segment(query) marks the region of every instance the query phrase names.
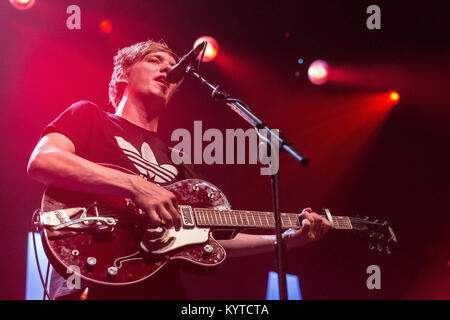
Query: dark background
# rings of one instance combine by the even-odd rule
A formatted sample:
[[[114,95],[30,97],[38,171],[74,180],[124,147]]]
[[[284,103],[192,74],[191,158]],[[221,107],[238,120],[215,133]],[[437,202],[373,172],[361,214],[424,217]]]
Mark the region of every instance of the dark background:
[[[381,1],[109,1],[64,1],[37,0],[34,8],[24,11],[15,10],[6,0],[0,4],[0,116],[2,185],[1,196],[1,277],[0,299],[21,299],[25,297],[26,247],[32,212],[39,207],[44,187],[27,177],[26,165],[43,127],[71,104],[82,99],[91,100],[109,111],[107,88],[112,70],[112,59],[119,48],[150,38],[163,39],[180,54],[189,50],[197,37],[209,34],[218,40],[221,52],[216,60],[201,67],[205,76],[252,106],[253,110],[272,127],[281,129],[297,148],[311,159],[310,167],[301,168],[285,154],[281,155],[280,183],[281,207],[284,212],[294,212],[311,205],[316,211],[328,206],[334,214],[353,216],[357,214],[389,221],[399,240],[399,246],[390,257],[370,250],[351,233],[333,231],[323,240],[289,252],[289,273],[299,275],[303,299],[449,299],[449,273],[450,145],[449,62],[449,40],[448,13],[443,2]],[[272,267],[272,256],[268,254],[227,260],[218,274],[203,276],[187,274],[184,280],[192,299],[264,299],[268,272]],[[203,120],[203,128],[248,128],[247,124],[231,111],[210,99],[208,92],[192,79],[187,79],[162,120],[161,132],[167,136],[176,128],[193,129],[193,120]],[[270,179],[260,175],[257,165],[199,165],[197,171],[224,191],[235,209],[271,210]],[[357,75],[318,86],[311,84],[306,75],[308,64],[319,58],[327,61],[332,69],[350,71]],[[81,30],[67,30],[66,7],[75,3],[81,7]],[[368,30],[366,7],[375,3],[381,7],[381,30]],[[373,263],[381,267],[381,290],[368,290],[366,268]],[[397,90],[401,97],[399,104],[389,109],[373,97],[390,90]],[[113,29],[110,34],[103,34],[97,26],[102,19],[111,19]],[[300,57],[305,61],[301,66],[296,62]]]

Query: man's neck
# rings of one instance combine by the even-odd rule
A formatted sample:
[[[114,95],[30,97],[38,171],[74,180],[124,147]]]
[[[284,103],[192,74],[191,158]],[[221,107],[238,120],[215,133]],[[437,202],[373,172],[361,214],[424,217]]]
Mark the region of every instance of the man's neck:
[[[130,95],[125,92],[116,110],[115,115],[119,116],[125,119],[138,126],[150,131],[157,132],[158,127],[159,115],[153,115],[148,112],[148,108],[141,100],[135,99]]]

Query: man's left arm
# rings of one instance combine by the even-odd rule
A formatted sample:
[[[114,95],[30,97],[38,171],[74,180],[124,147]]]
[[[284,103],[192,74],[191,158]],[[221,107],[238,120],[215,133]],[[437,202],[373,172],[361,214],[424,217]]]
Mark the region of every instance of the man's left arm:
[[[316,213],[310,208],[305,208],[299,216],[302,227],[298,230],[288,230],[283,233],[283,239],[288,249],[298,247],[306,244],[310,242],[322,239],[331,227],[330,222]],[[230,240],[222,240],[218,241],[225,249],[229,257],[236,257],[267,253],[273,251],[274,243],[276,239],[275,235],[260,235],[240,233]]]

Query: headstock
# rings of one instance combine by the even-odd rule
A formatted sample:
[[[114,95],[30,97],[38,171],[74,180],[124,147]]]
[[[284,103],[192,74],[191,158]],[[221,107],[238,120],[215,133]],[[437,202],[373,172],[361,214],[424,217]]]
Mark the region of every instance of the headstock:
[[[350,217],[350,221],[353,229],[357,232],[359,236],[368,241],[370,250],[374,250],[376,249],[380,252],[384,251],[388,254],[391,254],[392,250],[397,246],[398,242],[393,230],[389,225],[388,222],[379,222],[377,219],[372,221],[367,217],[363,218],[355,217]]]

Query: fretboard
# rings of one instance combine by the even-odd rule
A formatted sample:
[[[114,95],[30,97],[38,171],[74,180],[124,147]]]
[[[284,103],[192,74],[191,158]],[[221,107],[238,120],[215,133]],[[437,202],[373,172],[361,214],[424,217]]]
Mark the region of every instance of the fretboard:
[[[219,210],[215,209],[193,208],[194,215],[197,226],[212,227],[238,227],[270,229],[275,228],[275,220],[273,212],[248,211],[242,210]],[[292,228],[299,229],[300,227],[299,214],[289,213],[280,213],[282,230]],[[337,229],[352,229],[352,225],[349,217],[341,216],[332,216],[333,221],[332,228]],[[321,216],[327,218],[324,214]]]

